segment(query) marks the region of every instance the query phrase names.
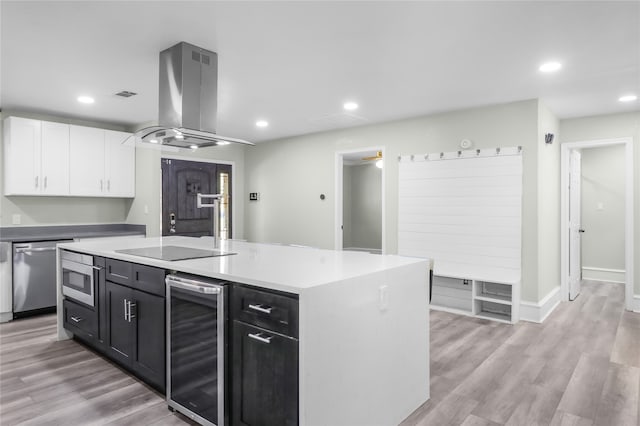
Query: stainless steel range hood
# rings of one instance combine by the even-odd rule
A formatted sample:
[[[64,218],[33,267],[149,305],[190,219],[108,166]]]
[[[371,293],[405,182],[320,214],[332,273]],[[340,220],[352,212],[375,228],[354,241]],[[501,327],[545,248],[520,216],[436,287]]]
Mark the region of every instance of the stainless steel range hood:
[[[255,145],[245,140],[223,136],[216,134],[217,100],[217,53],[183,42],[160,52],[159,83],[159,105],[158,126],[147,127],[136,132],[135,136],[145,142],[183,148],[196,148],[237,143],[251,145]]]

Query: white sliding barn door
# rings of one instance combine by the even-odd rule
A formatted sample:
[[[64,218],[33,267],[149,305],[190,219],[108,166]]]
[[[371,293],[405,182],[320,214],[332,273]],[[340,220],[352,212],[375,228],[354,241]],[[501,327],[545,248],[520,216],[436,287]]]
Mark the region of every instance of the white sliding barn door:
[[[583,231],[581,228],[581,153],[575,149],[570,152],[569,206],[569,299],[574,300],[580,292],[581,288],[581,235]]]

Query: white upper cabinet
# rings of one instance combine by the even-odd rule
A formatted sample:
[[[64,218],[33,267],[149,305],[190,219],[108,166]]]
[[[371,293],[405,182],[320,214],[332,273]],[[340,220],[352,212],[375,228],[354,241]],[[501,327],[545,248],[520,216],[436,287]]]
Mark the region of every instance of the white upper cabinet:
[[[135,149],[133,141],[129,133],[78,126],[72,126],[70,134],[71,168],[70,166],[71,195],[86,196],[119,197],[135,197]]]
[[[121,132],[117,131],[105,130],[105,168],[106,190],[108,196],[119,197],[135,197],[135,149],[134,140],[129,133]]]
[[[70,191],[71,195],[82,196],[104,196],[106,185],[104,177],[104,130],[95,128],[71,125],[70,128]]]
[[[4,195],[88,196],[93,197],[135,197],[135,144],[131,134],[123,132],[30,119],[18,117],[9,117],[4,120]]]
[[[41,168],[41,190],[43,195],[69,195],[69,125],[60,123],[46,122],[42,121]]]
[[[65,124],[45,122],[37,120],[15,117],[8,117],[4,123],[4,135],[5,195],[69,195],[69,126]]]

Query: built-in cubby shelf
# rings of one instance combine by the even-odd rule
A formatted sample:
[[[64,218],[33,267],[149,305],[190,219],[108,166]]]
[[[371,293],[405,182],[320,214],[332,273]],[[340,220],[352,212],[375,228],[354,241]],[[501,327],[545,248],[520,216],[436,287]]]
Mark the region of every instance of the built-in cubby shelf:
[[[519,319],[520,281],[503,277],[494,280],[484,278],[480,279],[473,276],[463,277],[465,276],[434,274],[433,279],[431,305],[432,309],[508,323],[516,323]]]

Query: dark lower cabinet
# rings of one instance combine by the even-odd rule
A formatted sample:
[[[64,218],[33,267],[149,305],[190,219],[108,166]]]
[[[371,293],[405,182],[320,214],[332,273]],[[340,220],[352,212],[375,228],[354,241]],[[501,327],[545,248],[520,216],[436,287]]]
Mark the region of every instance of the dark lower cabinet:
[[[298,424],[298,340],[238,321],[233,321],[232,364],[232,421],[233,425],[254,426],[285,426]]]
[[[108,281],[106,285],[107,336],[106,346],[108,355],[130,369],[139,376],[162,391],[165,389],[165,299],[161,297]]]

